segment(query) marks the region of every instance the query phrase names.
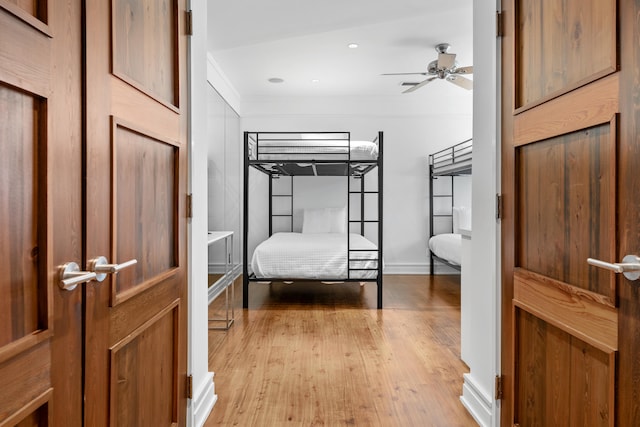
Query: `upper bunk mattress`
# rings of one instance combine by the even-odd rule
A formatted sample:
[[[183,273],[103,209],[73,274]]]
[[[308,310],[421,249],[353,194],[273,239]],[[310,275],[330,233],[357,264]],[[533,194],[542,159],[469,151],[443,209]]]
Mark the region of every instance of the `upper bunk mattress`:
[[[434,236],[429,239],[429,249],[437,256],[454,264],[461,265],[461,253],[462,243],[461,234],[444,233]]]
[[[347,279],[347,235],[343,233],[302,233],[280,232],[273,235],[268,239],[257,246],[252,257],[251,266],[256,278],[311,279],[317,280],[330,279]],[[376,279],[378,270],[361,271],[352,269],[378,269],[378,253],[376,245],[360,235],[350,233],[350,249],[366,249],[367,251],[352,252],[350,258],[363,261],[351,261],[350,279]]]
[[[282,140],[262,140],[258,143],[252,140],[250,142],[250,160],[273,161],[297,161],[327,160],[344,161],[350,160],[361,161],[375,161],[378,157],[378,145],[370,141],[331,140],[323,139],[313,140],[309,139],[292,141]]]

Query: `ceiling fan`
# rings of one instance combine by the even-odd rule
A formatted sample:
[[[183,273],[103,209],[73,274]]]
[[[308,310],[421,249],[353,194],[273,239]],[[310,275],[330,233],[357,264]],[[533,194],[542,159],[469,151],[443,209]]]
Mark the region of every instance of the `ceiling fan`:
[[[412,92],[426,85],[436,79],[443,79],[467,90],[473,89],[473,81],[462,75],[473,73],[473,66],[458,67],[455,59],[457,54],[448,53],[450,45],[447,43],[442,43],[435,46],[435,49],[438,54],[438,58],[432,61],[428,64],[426,72],[403,73],[389,73],[381,75],[418,75],[431,76],[421,82],[417,83],[403,83],[404,86],[412,86],[401,93],[407,93]]]

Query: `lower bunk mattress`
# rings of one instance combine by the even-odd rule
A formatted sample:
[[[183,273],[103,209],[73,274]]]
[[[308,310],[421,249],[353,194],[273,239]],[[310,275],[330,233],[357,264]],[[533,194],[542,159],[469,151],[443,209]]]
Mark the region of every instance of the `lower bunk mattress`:
[[[429,248],[433,254],[456,265],[461,265],[461,253],[462,243],[461,234],[446,233],[434,236],[429,239]]]
[[[376,245],[359,234],[349,233],[349,247],[352,251],[349,257],[347,247],[347,233],[303,233],[281,232],[274,234],[268,239],[257,246],[253,254],[251,265],[252,271],[256,278],[283,279],[309,279],[313,280],[336,279],[373,279],[377,278],[378,258],[378,253]],[[348,278],[347,258],[351,258],[350,271]]]

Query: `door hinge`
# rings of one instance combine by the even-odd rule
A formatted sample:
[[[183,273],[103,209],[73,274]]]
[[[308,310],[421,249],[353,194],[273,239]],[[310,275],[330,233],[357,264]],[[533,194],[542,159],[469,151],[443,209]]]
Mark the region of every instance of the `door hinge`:
[[[496,194],[496,219],[502,219],[503,217],[503,198],[501,194]]]
[[[186,378],[186,396],[188,399],[192,399],[193,397],[193,377],[192,375],[188,375]]]
[[[502,400],[503,398],[503,376],[498,376],[498,374],[495,378],[495,400]]]
[[[185,31],[186,35],[191,36],[193,35],[193,19],[192,10],[187,10],[185,16]]]
[[[496,15],[496,37],[503,37],[504,35],[504,16],[503,12],[497,10]]]
[[[192,196],[192,195],[193,194],[187,194],[186,205],[186,217],[189,218],[193,218]]]

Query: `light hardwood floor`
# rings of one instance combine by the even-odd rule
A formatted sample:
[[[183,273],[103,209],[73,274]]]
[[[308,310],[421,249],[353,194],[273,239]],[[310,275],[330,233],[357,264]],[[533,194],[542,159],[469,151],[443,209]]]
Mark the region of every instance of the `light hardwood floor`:
[[[249,310],[241,310],[241,280],[236,281],[236,323],[227,331],[209,331],[209,367],[215,374],[215,384],[218,401],[204,426],[337,426],[346,425],[369,426],[477,426],[459,401],[463,373],[469,371],[460,358],[460,305],[459,276],[394,276],[385,276],[384,309],[376,310],[376,287],[373,282],[362,287],[358,284],[276,283],[270,285],[250,284]],[[210,317],[220,317],[224,298],[220,297],[210,305]]]

